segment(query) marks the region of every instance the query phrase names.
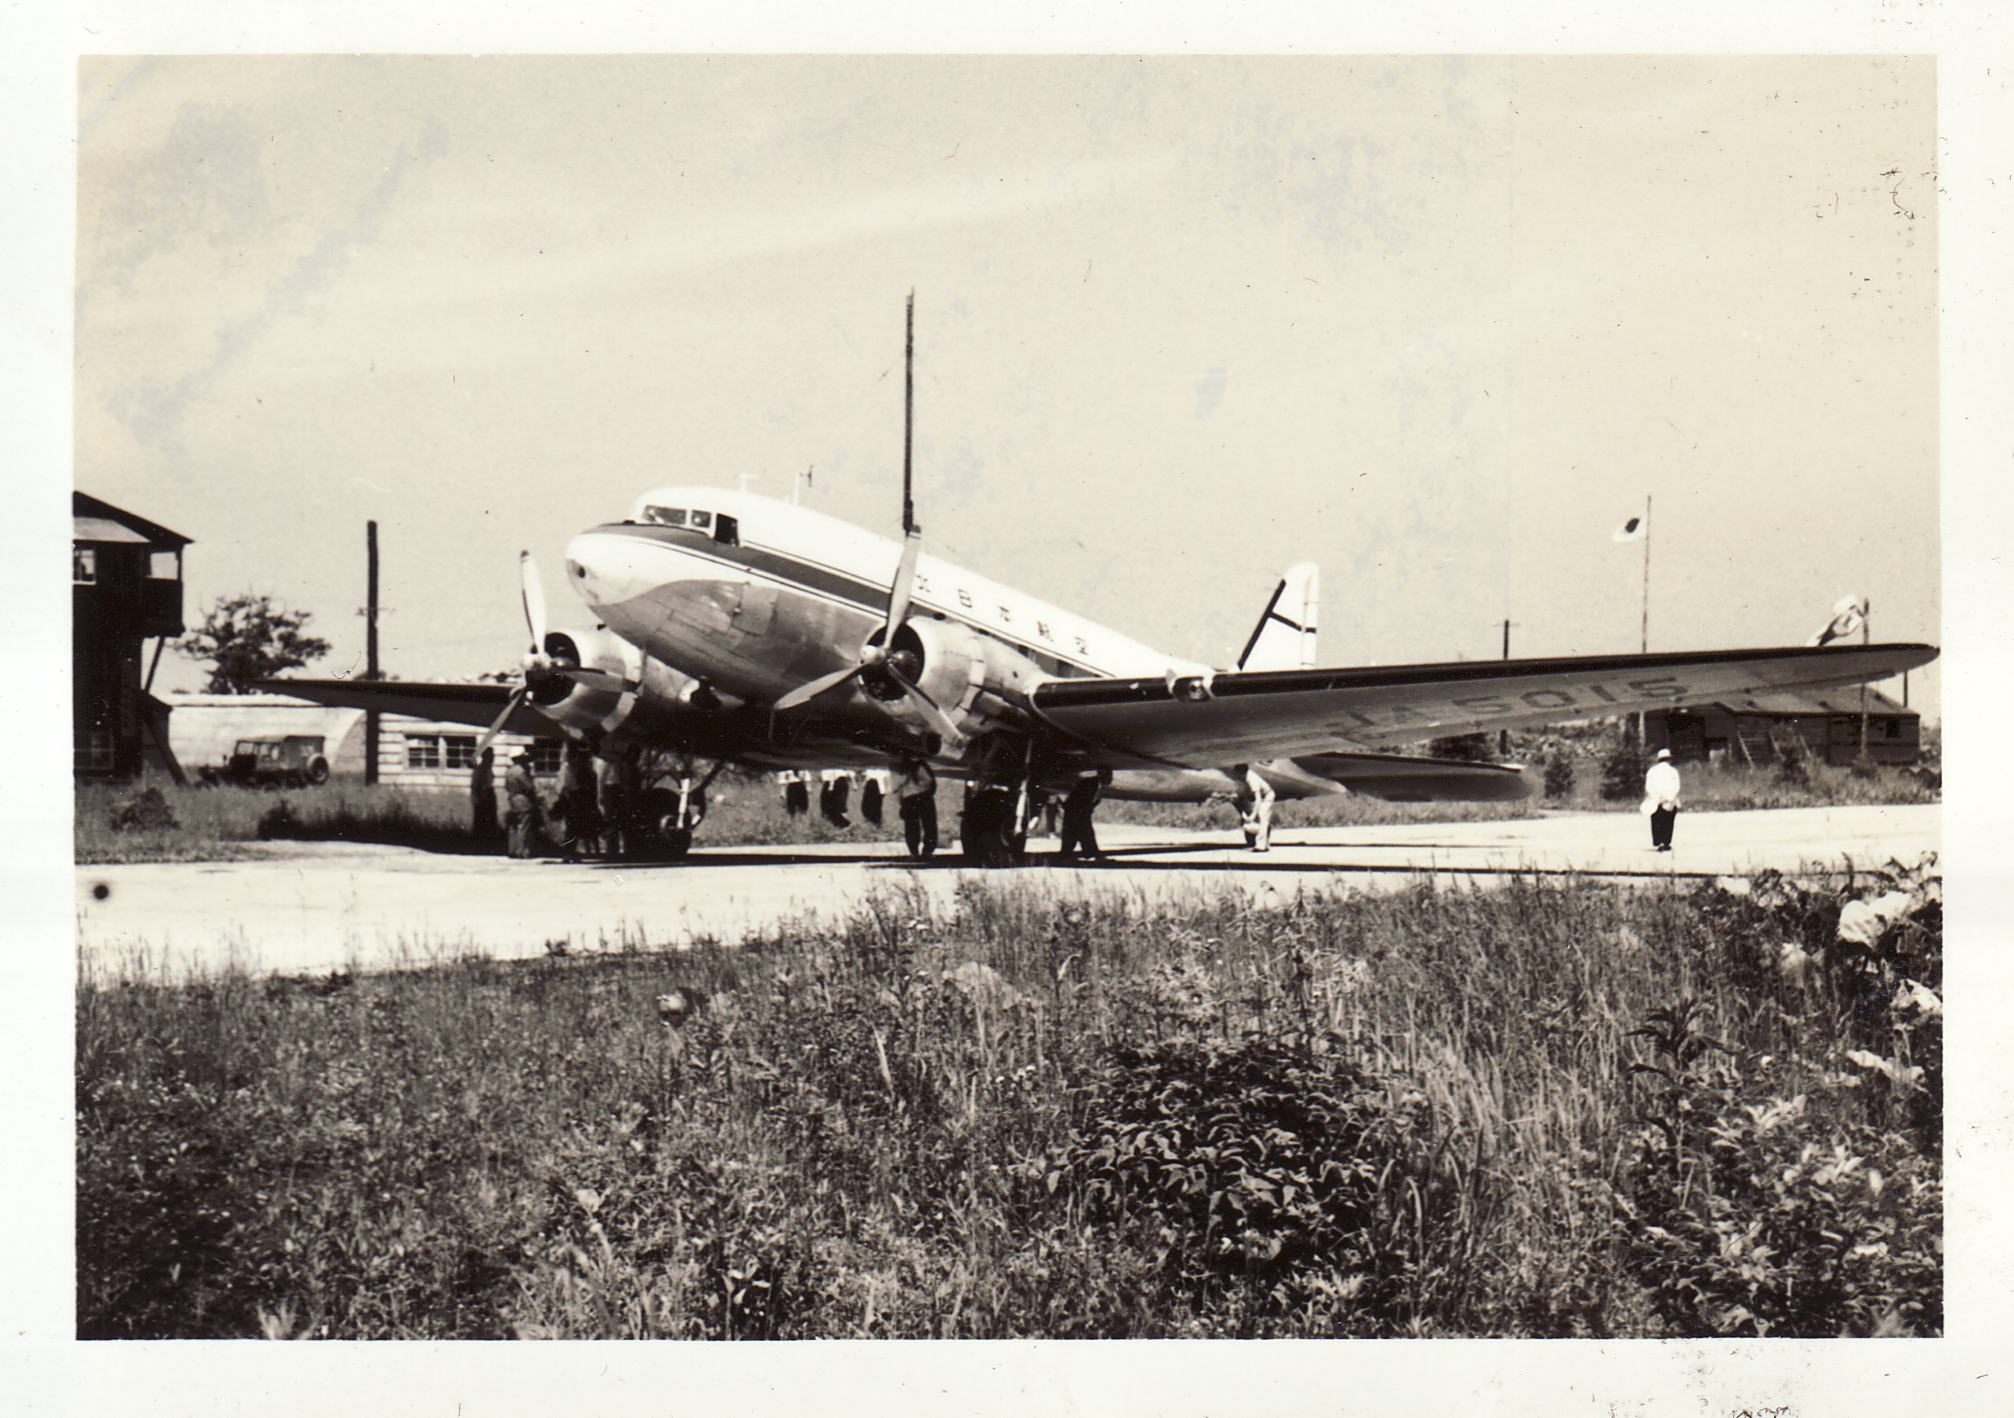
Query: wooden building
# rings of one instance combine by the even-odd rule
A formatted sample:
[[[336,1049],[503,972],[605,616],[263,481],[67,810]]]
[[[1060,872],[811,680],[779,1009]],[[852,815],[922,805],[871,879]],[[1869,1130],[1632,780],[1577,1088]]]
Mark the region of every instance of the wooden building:
[[[1850,765],[1860,757],[1862,738],[1862,692],[1856,685],[1834,689],[1762,693],[1702,706],[1649,713],[1645,718],[1649,744],[1669,747],[1678,760],[1724,759],[1737,763],[1763,763],[1778,760],[1791,735],[1801,739],[1815,760],[1837,766]],[[1866,754],[1875,764],[1910,764],[1920,756],[1920,715],[1870,686],[1865,692]]]
[[[149,693],[152,671],[167,640],[183,633],[182,551],[192,539],[77,490],[73,495],[73,746],[75,775],[90,778],[132,778],[150,764],[183,781],[169,744],[168,707]],[[148,639],[156,642],[144,669]]]
[[[366,753],[365,710],[321,705],[279,694],[226,695],[198,693],[173,695],[172,746],[188,772],[225,765],[239,740],[311,736],[323,739],[322,751],[336,780],[362,781]],[[383,786],[466,791],[481,730],[464,724],[426,721],[385,713],[381,718],[378,752],[378,781]],[[499,781],[510,758],[521,747],[531,748],[534,773],[544,779],[558,774],[564,741],[556,736],[530,737],[506,731],[496,741]]]

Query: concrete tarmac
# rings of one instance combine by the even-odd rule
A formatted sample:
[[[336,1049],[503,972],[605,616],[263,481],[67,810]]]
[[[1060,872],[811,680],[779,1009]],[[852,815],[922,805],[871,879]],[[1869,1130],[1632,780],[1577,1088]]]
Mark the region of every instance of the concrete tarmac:
[[[738,942],[814,918],[841,919],[874,894],[951,913],[961,883],[1024,884],[1072,900],[1117,892],[1140,904],[1209,897],[1230,889],[1272,901],[1306,892],[1393,890],[1424,878],[1487,885],[1517,874],[1587,874],[1649,884],[1758,871],[1913,863],[1939,846],[1940,808],[1935,804],[1681,814],[1673,853],[1651,851],[1646,819],[1631,813],[1562,813],[1515,821],[1286,829],[1266,855],[1246,852],[1236,832],[1100,825],[1107,860],[1094,866],[1057,866],[1046,860],[1008,871],[972,872],[953,853],[919,870],[894,843],[700,849],[673,864],[559,863],[344,844],[267,844],[260,859],[221,863],[94,865],[77,870],[79,957],[96,976],[199,974],[231,964],[262,973],[394,968],[472,954],[508,958],[540,955],[560,941],[572,952]]]

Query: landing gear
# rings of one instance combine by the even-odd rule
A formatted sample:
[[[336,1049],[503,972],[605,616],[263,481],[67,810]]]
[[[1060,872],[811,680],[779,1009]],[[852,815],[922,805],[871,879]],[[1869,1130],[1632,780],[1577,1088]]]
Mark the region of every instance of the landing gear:
[[[639,817],[649,830],[649,843],[643,845],[648,853],[672,861],[688,856],[697,830],[707,813],[706,790],[726,765],[723,759],[701,775],[690,755],[677,755],[668,770],[661,767],[654,777],[652,786],[642,794]]]

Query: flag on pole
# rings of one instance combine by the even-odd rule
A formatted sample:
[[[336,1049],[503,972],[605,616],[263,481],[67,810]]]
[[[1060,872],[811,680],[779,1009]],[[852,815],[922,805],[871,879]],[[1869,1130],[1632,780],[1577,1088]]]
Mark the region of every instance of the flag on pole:
[[[1647,533],[1647,515],[1632,515],[1612,533],[1612,540],[1618,543],[1634,541],[1643,538]]]
[[[1853,634],[1861,628],[1869,611],[1869,604],[1866,598],[1858,595],[1848,595],[1840,599],[1833,607],[1833,618],[1824,628],[1807,641],[1807,646],[1818,647]]]

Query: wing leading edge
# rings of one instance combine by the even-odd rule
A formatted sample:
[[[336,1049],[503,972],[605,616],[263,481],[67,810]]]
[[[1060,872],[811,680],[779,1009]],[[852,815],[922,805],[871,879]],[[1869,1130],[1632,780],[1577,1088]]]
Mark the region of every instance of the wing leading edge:
[[[1436,737],[1681,707],[1766,691],[1836,686],[1886,678],[1932,661],[1937,648],[1919,644],[1882,644],[1469,662],[1381,667],[1266,671],[1049,681],[1035,688],[1029,700],[1037,716],[1113,766],[1209,767],[1356,749],[1380,749]]]
[[[485,729],[493,721],[513,692],[508,684],[334,679],[274,679],[262,681],[253,686],[262,692],[283,694],[330,706],[373,710],[436,722],[466,724]],[[551,735],[560,732],[552,720],[526,704],[520,706],[504,725],[505,731],[528,736]]]

